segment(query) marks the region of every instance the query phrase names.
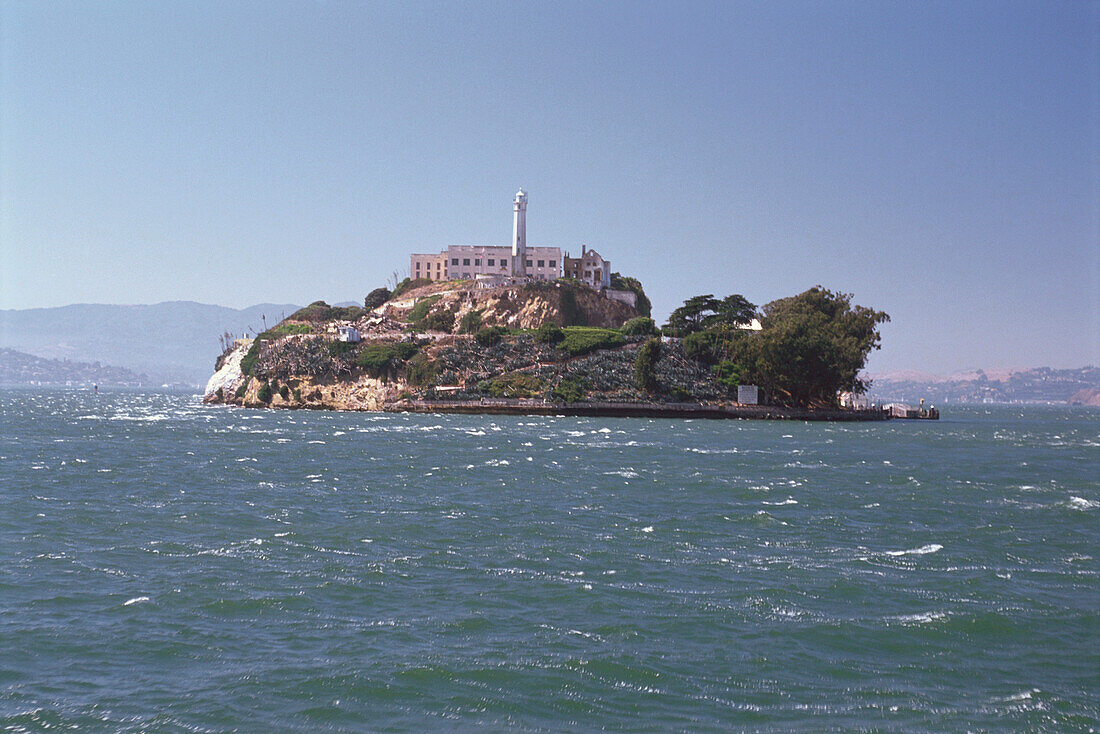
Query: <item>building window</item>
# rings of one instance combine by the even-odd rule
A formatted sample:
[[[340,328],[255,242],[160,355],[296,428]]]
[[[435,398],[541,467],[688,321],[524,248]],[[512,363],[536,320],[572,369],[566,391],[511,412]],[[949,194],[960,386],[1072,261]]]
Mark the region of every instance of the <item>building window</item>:
[[[463,273],[462,276],[465,279],[469,279],[470,277],[470,273]]]
[[[537,267],[542,268],[546,267],[545,266],[545,261],[543,260],[538,260],[537,263]]]
[[[441,263],[440,262],[436,262],[436,270],[439,270],[441,265]]]
[[[553,268],[556,267],[556,261],[554,260],[550,260],[549,263],[549,267]]]
[[[495,264],[495,259],[488,259],[487,264],[489,267],[493,267]]]
[[[455,266],[459,265],[459,261],[457,258],[453,258],[451,261],[451,265],[455,265]]]
[[[462,264],[465,266],[469,266],[470,264],[470,259],[468,258],[464,258]]]
[[[533,265],[532,260],[526,260],[526,267],[530,268]]]
[[[418,272],[420,269],[420,262],[416,262],[415,264],[415,268]]]

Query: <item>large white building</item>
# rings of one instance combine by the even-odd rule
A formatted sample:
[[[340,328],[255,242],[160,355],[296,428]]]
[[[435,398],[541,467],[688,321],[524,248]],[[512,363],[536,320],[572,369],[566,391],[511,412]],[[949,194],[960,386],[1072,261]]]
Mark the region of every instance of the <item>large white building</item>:
[[[437,280],[474,279],[490,284],[502,284],[519,281],[536,280],[555,280],[561,276],[562,268],[561,249],[556,247],[526,246],[526,219],[527,193],[520,189],[513,200],[513,230],[511,246],[473,245],[452,245],[439,254],[412,254],[410,261],[410,277]]]

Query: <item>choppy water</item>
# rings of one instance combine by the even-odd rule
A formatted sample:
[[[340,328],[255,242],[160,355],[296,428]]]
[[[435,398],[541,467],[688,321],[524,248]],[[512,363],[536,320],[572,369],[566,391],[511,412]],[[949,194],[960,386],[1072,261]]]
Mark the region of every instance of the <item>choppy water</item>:
[[[523,729],[570,730],[1088,730],[1100,726],[1100,412],[1086,409],[952,408],[941,421],[844,424],[348,414],[206,408],[188,394],[0,391],[0,729],[82,728],[130,731]]]

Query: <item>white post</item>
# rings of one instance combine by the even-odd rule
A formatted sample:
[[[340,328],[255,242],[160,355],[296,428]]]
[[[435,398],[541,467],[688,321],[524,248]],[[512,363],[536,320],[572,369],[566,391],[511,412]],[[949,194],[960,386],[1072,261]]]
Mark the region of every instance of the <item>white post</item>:
[[[526,275],[526,218],[527,193],[521,188],[514,197],[514,213],[512,247],[512,275],[518,277]]]

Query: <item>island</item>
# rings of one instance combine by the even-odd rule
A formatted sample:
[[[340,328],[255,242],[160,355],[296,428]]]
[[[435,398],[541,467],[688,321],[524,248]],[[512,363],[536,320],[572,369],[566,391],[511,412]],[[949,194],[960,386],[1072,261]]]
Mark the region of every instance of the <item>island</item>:
[[[208,403],[254,407],[384,411],[587,415],[880,420],[889,416],[857,400],[868,386],[859,376],[869,351],[879,345],[877,326],[887,315],[851,303],[850,296],[815,287],[799,295],[771,302],[759,310],[740,295],[691,297],[659,328],[649,315],[649,304],[639,281],[613,273],[609,282],[637,295],[632,303],[610,297],[599,289],[571,278],[489,286],[469,280],[406,279],[394,289],[375,289],[360,306],[332,307],[320,300],[296,312],[266,332],[233,341],[218,358],[203,399]]]

